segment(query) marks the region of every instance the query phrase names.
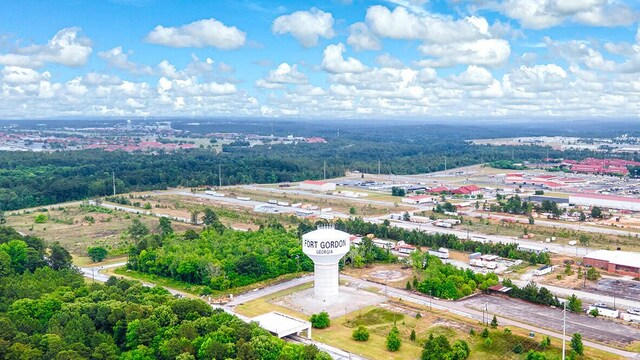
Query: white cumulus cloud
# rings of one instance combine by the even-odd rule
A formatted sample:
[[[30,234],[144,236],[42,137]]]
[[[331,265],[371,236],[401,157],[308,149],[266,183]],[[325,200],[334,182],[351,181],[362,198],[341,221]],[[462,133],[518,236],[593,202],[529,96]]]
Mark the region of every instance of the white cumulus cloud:
[[[312,47],[317,45],[319,37],[330,39],[336,35],[333,29],[334,21],[332,14],[312,7],[309,11],[298,11],[288,15],[283,15],[275,19],[272,26],[272,33],[280,35],[289,33],[305,47]]]
[[[233,26],[228,26],[217,20],[212,18],[197,21],[178,27],[165,27],[161,25],[156,26],[146,37],[146,41],[150,43],[172,47],[180,48],[193,47],[197,48],[212,47],[227,50],[239,48],[245,45],[246,37],[246,33]]]
[[[80,28],[73,27],[63,29],[59,31],[45,45],[32,45],[20,47],[9,53],[4,54],[0,54],[0,65],[18,66],[28,68],[36,68],[44,66],[47,63],[53,63],[73,67],[77,67],[86,64],[93,50],[89,39],[78,36]]]
[[[340,43],[336,45],[333,44],[326,47],[323,53],[322,68],[328,72],[336,74],[341,73],[358,73],[366,71],[367,67],[358,60],[352,57],[344,58],[342,53],[346,50],[344,44]]]

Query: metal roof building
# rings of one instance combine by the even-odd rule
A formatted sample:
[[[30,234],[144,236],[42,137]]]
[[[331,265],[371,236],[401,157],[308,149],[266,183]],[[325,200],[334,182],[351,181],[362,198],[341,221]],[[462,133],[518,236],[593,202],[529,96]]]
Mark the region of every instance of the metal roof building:
[[[612,273],[634,276],[636,277],[640,276],[640,253],[618,251],[598,250],[583,256],[583,261],[585,265],[600,268]]]

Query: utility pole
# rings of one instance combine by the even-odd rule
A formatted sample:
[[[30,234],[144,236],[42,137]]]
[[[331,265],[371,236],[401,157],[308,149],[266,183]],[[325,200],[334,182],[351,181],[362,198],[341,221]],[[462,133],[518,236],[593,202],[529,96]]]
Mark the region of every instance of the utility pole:
[[[444,169],[446,172],[447,170],[447,157],[445,154]]]
[[[563,310],[563,333],[562,352],[562,360],[565,360],[566,344],[566,306],[567,302],[565,299]]]
[[[381,173],[381,160],[378,160],[378,175],[382,174]]]
[[[221,164],[219,164],[219,175],[218,173],[219,177],[219,187],[222,187],[222,183],[221,170]]]
[[[114,197],[116,194],[115,176],[115,173],[116,172],[112,171],[112,176],[113,192]]]

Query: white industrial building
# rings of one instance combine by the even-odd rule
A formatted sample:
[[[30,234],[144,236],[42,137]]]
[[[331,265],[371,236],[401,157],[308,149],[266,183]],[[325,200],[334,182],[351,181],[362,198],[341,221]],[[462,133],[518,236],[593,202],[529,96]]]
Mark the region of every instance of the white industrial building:
[[[640,211],[640,199],[634,198],[610,195],[596,194],[571,194],[569,198],[569,203],[572,205],[591,207],[595,206],[604,208],[635,211]]]
[[[323,192],[336,190],[336,184],[334,183],[322,181],[306,180],[302,182],[301,181],[300,185],[300,189],[307,190]]]
[[[409,196],[402,198],[401,202],[411,204],[416,204],[416,205],[434,202],[435,198],[433,196],[429,195],[417,195],[413,196]]]
[[[316,230],[303,235],[302,238],[302,245],[303,251],[314,263],[314,298],[326,302],[337,299],[339,291],[339,268],[338,264],[341,258],[349,251],[351,243],[349,234],[345,232],[337,230],[331,227],[321,227]]]

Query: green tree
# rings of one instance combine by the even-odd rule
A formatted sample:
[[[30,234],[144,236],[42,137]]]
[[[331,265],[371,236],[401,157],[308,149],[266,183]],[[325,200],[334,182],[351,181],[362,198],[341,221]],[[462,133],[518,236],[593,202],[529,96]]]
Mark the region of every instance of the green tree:
[[[174,231],[171,225],[171,221],[167,218],[163,217],[159,217],[159,229],[162,236],[163,237],[165,237],[169,235],[174,233]]]
[[[582,341],[582,337],[580,333],[574,333],[571,340],[571,346],[572,350],[576,352],[579,356],[584,354],[584,346]]]
[[[498,323],[496,315],[494,315],[490,324],[491,327],[495,329],[496,328],[498,327]]]
[[[399,350],[401,346],[401,341],[399,333],[399,330],[394,326],[391,330],[387,336],[386,341],[386,346],[388,351],[394,352]]]
[[[529,224],[533,225],[534,223],[535,225],[535,220],[532,215],[529,215],[528,220]]]
[[[589,315],[593,316],[595,318],[599,316],[599,312],[597,308],[593,308],[593,309],[589,311]]]
[[[490,348],[492,346],[493,342],[491,338],[489,337],[487,339],[486,337],[484,341],[484,345],[486,348]]]
[[[424,347],[421,356],[421,360],[441,360],[446,359],[452,350],[452,348],[448,340],[445,336],[441,335],[435,337],[431,333],[424,345]]]
[[[579,221],[582,222],[586,221],[586,216],[584,212],[582,211],[580,211],[579,216]]]
[[[578,239],[581,245],[584,246],[588,246],[591,238],[588,234],[583,234],[585,233],[581,234],[580,234]]]
[[[0,209],[0,225],[6,223],[6,217],[4,211],[1,211]]]
[[[49,263],[51,267],[55,270],[65,269],[71,267],[72,263],[72,258],[69,252],[57,242],[50,247]]]
[[[90,257],[93,262],[100,262],[104,260],[108,255],[108,252],[104,247],[98,246],[94,247],[92,247],[88,248],[87,252],[89,257]]]
[[[597,281],[601,276],[599,272],[593,267],[590,267],[587,271],[587,276],[586,274],[587,280],[593,281]]]
[[[34,219],[35,223],[40,224],[46,223],[48,220],[48,218],[46,214],[37,214]]]
[[[570,311],[576,313],[581,313],[582,311],[582,301],[574,294],[573,294],[568,298],[567,309]]]
[[[484,328],[481,334],[481,337],[484,338],[488,338],[490,334],[488,328]]]
[[[412,329],[410,336],[410,341],[415,341],[417,336],[416,335],[415,329]]]
[[[351,215],[355,215],[356,213],[356,208],[352,206],[352,207],[349,208],[349,212]]]
[[[519,354],[523,353],[524,352],[524,348],[522,344],[519,341],[514,347],[512,350],[514,353]]]
[[[546,360],[547,358],[545,354],[544,353],[533,351],[535,350],[530,350],[526,355],[526,360]]]
[[[601,208],[596,206],[594,206],[591,210],[591,217],[594,218],[601,218],[603,217],[603,213]]]
[[[149,234],[149,230],[147,226],[138,219],[136,217],[132,222],[128,229],[129,234],[136,242],[139,241],[145,236]]]
[[[408,212],[404,212],[403,217],[403,221],[410,221],[410,214]]]
[[[542,350],[546,350],[549,346],[550,348],[551,343],[551,339],[549,336],[545,336],[541,341],[539,347]]]
[[[329,314],[325,311],[323,311],[317,314],[313,314],[310,319],[311,324],[315,328],[321,329],[326,328],[330,326],[330,319]]]
[[[352,335],[353,339],[357,341],[367,341],[369,338],[369,332],[366,327],[365,327],[361,325],[357,328],[353,330]]]
[[[392,196],[403,197],[406,195],[406,190],[403,188],[394,186],[391,190]]]

